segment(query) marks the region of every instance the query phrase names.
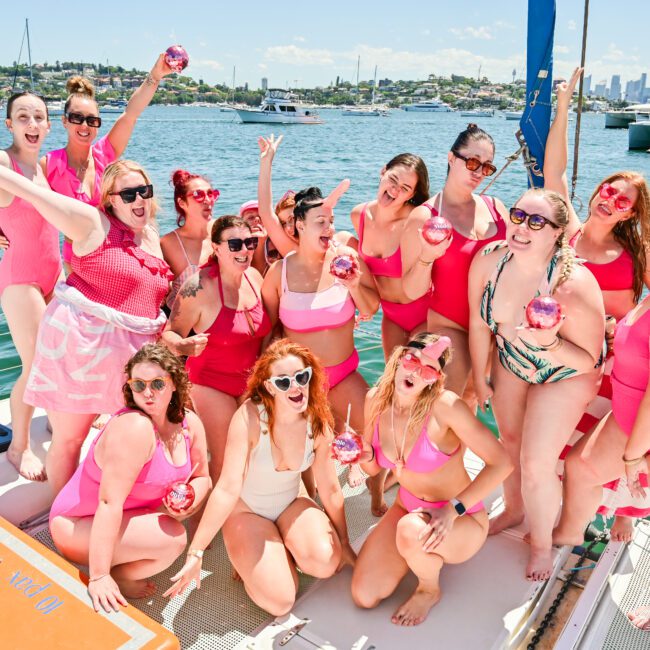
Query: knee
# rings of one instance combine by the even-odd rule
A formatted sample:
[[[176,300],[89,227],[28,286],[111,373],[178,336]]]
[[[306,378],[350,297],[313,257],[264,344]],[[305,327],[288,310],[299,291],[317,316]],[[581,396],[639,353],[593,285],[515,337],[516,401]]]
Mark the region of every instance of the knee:
[[[417,538],[425,525],[424,521],[417,515],[413,514],[408,514],[401,518],[397,525],[396,532],[396,545],[401,555],[409,553],[422,548],[422,542]]]
[[[260,607],[273,616],[282,616],[289,613],[295,604],[295,589],[285,586],[284,588],[278,585],[271,585],[266,589],[257,593],[247,590],[253,601]]]
[[[557,459],[553,462],[544,462],[537,458],[533,458],[522,454],[521,459],[521,466],[522,484],[532,488],[537,488],[544,485],[548,485],[549,481],[557,480]]]
[[[564,473],[567,479],[572,481],[577,480],[583,483],[592,484],[598,483],[596,469],[591,461],[582,454],[580,450],[572,450],[565,459],[564,468]]]
[[[366,609],[373,609],[382,601],[377,589],[372,587],[368,580],[360,576],[356,570],[352,578],[351,590],[351,596],[356,606]]]
[[[167,515],[162,515],[160,525],[165,538],[163,546],[166,554],[174,560],[183,553],[187,544],[187,534],[183,525],[178,521]]]
[[[323,539],[311,544],[307,551],[300,559],[299,565],[302,570],[312,576],[318,578],[327,578],[332,576],[338,567],[341,557],[341,549],[337,539],[335,542],[328,539]]]

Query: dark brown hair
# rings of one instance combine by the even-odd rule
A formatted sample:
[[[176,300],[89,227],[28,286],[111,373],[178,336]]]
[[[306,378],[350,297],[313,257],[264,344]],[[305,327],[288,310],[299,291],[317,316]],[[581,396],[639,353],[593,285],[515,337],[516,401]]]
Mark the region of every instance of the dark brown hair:
[[[27,90],[12,94],[7,103],[6,112],[6,118],[11,120],[11,113],[14,101],[21,97],[26,96],[33,96],[41,100],[45,107],[46,116],[49,121],[49,113],[45,99],[42,95],[29,90]]]
[[[460,153],[460,149],[468,146],[470,142],[484,140],[488,141],[492,147],[493,153],[495,152],[495,144],[493,138],[484,130],[474,123],[469,123],[466,128],[466,129],[459,133],[450,150],[451,152]],[[450,168],[448,164],[447,175],[449,172]]]
[[[147,343],[130,358],[125,367],[124,371],[128,378],[131,378],[132,369],[136,364],[149,362],[158,365],[171,376],[175,389],[167,409],[167,419],[173,423],[179,423],[183,421],[186,409],[192,409],[190,394],[191,385],[183,363],[180,358],[175,356],[167,347],[159,344]],[[130,409],[141,410],[135,402],[130,385],[126,381],[122,388],[125,405]]]
[[[402,153],[392,158],[386,165],[386,171],[397,166],[403,166],[414,171],[418,179],[414,191],[414,196],[407,202],[417,206],[421,205],[428,199],[430,190],[428,170],[422,158],[414,154],[408,153]]]

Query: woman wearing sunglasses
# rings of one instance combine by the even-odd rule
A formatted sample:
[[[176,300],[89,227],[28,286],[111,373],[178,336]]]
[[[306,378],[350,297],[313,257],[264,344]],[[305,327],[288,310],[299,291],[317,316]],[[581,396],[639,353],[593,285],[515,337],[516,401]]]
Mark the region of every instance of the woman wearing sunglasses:
[[[482,408],[491,399],[502,442],[516,469],[504,483],[505,512],[491,520],[490,534],[521,523],[525,515],[529,525],[531,550],[526,575],[529,580],[547,580],[552,570],[551,533],[560,505],[561,488],[556,472],[557,459],[588,404],[595,396],[602,371],[604,332],[604,313],[601,293],[591,273],[576,262],[574,252],[568,242],[569,209],[566,202],[558,193],[546,190],[530,190],[523,194],[511,210],[504,244],[475,257],[469,276],[469,296],[471,311],[470,346],[475,390]],[[536,295],[552,295],[561,307],[562,317],[553,328],[535,329],[527,327],[526,306]],[[493,339],[496,346],[489,379],[488,368]]]
[[[421,296],[433,286],[427,320],[427,331],[442,333],[452,339],[455,357],[447,372],[447,388],[463,396],[470,375],[471,367],[468,333],[469,324],[468,281],[469,268],[476,253],[488,242],[504,239],[506,227],[502,215],[507,214],[504,205],[497,199],[476,193],[480,184],[497,170],[494,164],[495,146],[491,136],[475,124],[470,124],[457,137],[448,154],[448,170],[445,184],[441,192],[413,212],[405,238],[405,250],[413,252],[404,271],[404,285],[406,293],[414,298]],[[431,245],[421,236],[421,228],[427,219],[439,215],[447,219],[453,225],[453,237],[436,245]]]
[[[650,241],[650,194],[647,183],[641,174],[633,171],[621,171],[606,177],[593,192],[589,200],[587,220],[582,225],[570,203],[571,222],[567,230],[578,257],[585,260],[585,265],[594,275],[602,291],[608,322],[608,337],[611,342],[616,321],[620,321],[639,301],[645,287],[650,287],[650,266],[647,258]],[[569,81],[559,85],[557,89],[557,112],[547,140],[544,168],[545,186],[558,192],[569,202],[569,193],[566,175],[568,143],[568,115],[574,90],[583,70],[578,67]],[[622,503],[611,531],[611,539],[615,541],[630,541],[633,533],[632,519],[624,514],[632,514],[635,510]],[[612,383],[605,379],[601,384],[597,398],[588,410],[592,416],[604,417],[611,409]],[[586,418],[578,427],[572,443],[593,427],[594,418]],[[611,349],[604,367],[604,374],[610,377],[614,361]],[[584,453],[585,442],[575,453]]]
[[[43,463],[32,451],[30,445],[30,427],[33,409],[22,400],[35,352],[36,339],[39,325],[61,271],[57,229],[43,218],[38,209],[0,180],[0,246],[5,249],[0,264],[0,304],[6,317],[8,328],[22,365],[21,372],[11,391],[10,404],[13,437],[7,452],[7,458],[21,475],[30,480],[45,480]],[[50,129],[47,107],[43,98],[29,91],[13,94],[8,100],[5,124],[12,136],[12,144],[5,150],[0,150],[0,169],[10,176],[20,175],[24,184],[47,189],[47,182],[38,164],[40,148]]]
[[[238,216],[221,216],[214,222],[211,235],[213,253],[208,264],[199,269],[179,290],[162,340],[178,355],[188,356],[187,367],[192,386],[192,399],[204,424],[211,456],[210,475],[216,483],[222,467],[228,427],[245,391],[247,378],[260,353],[265,339],[271,330],[271,323],[261,299],[262,276],[251,265],[252,257],[259,243],[246,222]]]
[[[410,569],[418,579],[416,591],[394,612],[392,623],[406,626],[420,624],[440,598],[439,574],[444,565],[465,562],[477,553],[487,537],[488,519],[482,501],[512,470],[512,465],[499,443],[456,394],[444,389],[445,372],[451,358],[451,339],[424,332],[415,336],[405,345],[396,347],[386,364],[386,369],[374,388],[367,395],[365,408],[366,422],[362,463],[363,470],[372,475],[384,469],[393,469],[400,484],[397,499],[364,543],[355,566],[352,582],[352,596],[359,607],[372,608],[391,595]],[[485,461],[485,466],[472,482],[464,467],[463,454],[467,446]]]
[[[103,172],[109,164],[121,157],[126,148],[139,117],[151,101],[162,78],[172,72],[164,58],[164,54],[160,54],[156,63],[139,88],[132,94],[124,113],[120,115],[107,134],[95,141],[102,123],[92,82],[81,76],[70,77],[66,85],[68,96],[64,108],[64,114],[61,119],[68,136],[67,147],[49,153],[41,159],[41,164],[52,190],[94,206],[99,206],[101,197],[100,189]],[[70,273],[71,242],[66,236],[63,247],[63,257],[66,273]]]
[[[229,427],[225,461],[221,475],[210,497],[190,547],[185,565],[171,580],[175,583],[164,595],[180,595],[194,579],[200,587],[202,553],[220,529],[230,559],[248,594],[257,605],[274,616],[286,615],[293,606],[298,585],[298,571],[320,578],[327,578],[345,564],[353,565],[356,558],[348,540],[343,497],[331,456],[332,416],[327,401],[324,371],[318,360],[307,348],[284,339],[273,343],[258,360],[248,381],[247,398],[236,412]],[[301,472],[312,465],[315,474],[323,509],[308,497],[299,495]]]
[[[63,555],[73,562],[89,566],[89,591],[95,610],[116,611],[127,604],[125,598],[140,598],[152,595],[155,586],[147,578],[167,569],[186,547],[186,532],[180,521],[199,509],[210,490],[204,429],[199,418],[190,410],[189,381],[181,362],[164,346],[147,343],[130,359],[124,369],[127,380],[123,385],[123,406],[109,421],[93,441],[82,463],[54,501],[50,513],[50,528],[54,542]],[[169,508],[166,496],[172,483],[178,480],[193,487],[195,498],[187,510],[176,511]]]
[[[16,195],[37,209],[43,218],[71,239],[74,245],[71,261],[72,272],[65,282],[58,283],[39,327],[35,357],[23,399],[29,404],[46,409],[53,429],[53,438],[47,457],[48,477],[55,495],[76,470],[82,445],[96,414],[115,412],[122,405],[121,390],[124,363],[145,343],[154,340],[167,320],[159,308],[169,288],[170,270],[162,256],[157,232],[150,225],[155,218],[156,206],[149,177],[140,165],[131,161],[118,161],[108,166],[103,176],[100,209],[31,183],[21,175],[0,165],[0,189]]]
[[[166,303],[170,310],[181,285],[198,270],[200,266],[207,262],[212,253],[211,230],[214,222],[212,218],[213,208],[220,194],[219,190],[213,189],[209,181],[202,176],[183,170],[175,170],[171,179],[174,189],[174,203],[177,213],[176,221],[178,228],[164,235],[160,242],[164,257],[174,274],[174,278]]]
[[[359,358],[354,342],[355,313],[358,308],[362,318],[369,318],[378,309],[378,298],[372,277],[363,261],[351,245],[352,236],[345,232],[335,234],[333,209],[339,199],[349,186],[349,181],[344,181],[325,199],[319,188],[313,187],[296,193],[294,206],[295,233],[299,241],[298,249],[271,267],[264,280],[263,297],[273,323],[279,322],[289,339],[312,350],[323,364],[328,378],[329,398],[338,426],[345,421],[349,403],[352,409],[350,422],[353,429],[359,431],[363,429],[363,403],[368,387],[358,370]],[[333,259],[342,252],[349,255],[356,261],[348,279],[340,279],[330,274],[330,266]],[[349,478],[354,482],[361,482],[361,474]]]

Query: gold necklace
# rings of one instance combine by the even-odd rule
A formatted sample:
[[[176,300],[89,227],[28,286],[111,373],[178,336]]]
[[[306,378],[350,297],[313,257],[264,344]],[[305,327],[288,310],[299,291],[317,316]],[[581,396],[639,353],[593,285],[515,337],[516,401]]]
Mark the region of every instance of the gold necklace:
[[[395,461],[395,474],[398,479],[405,465],[404,453],[407,431],[407,427],[405,427],[402,438],[400,449],[398,454],[398,447],[396,434],[394,424],[394,398],[391,402],[391,431],[396,453],[398,455]]]

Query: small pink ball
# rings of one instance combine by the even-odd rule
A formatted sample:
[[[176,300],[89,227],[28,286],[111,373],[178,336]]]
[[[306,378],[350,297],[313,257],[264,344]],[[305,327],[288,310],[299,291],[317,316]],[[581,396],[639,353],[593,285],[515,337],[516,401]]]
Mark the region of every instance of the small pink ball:
[[[346,280],[353,276],[358,268],[357,262],[353,256],[348,254],[340,254],[333,258],[330,265],[330,273],[336,277]]]
[[[176,481],[169,486],[168,491],[166,495],[165,500],[169,509],[175,512],[186,510],[193,504],[195,497],[195,491],[192,486],[182,481]]]
[[[335,458],[343,464],[352,464],[358,461],[362,454],[363,450],[363,442],[361,436],[351,431],[344,431],[336,436],[332,443],[332,451]]]
[[[429,244],[436,245],[448,239],[452,236],[453,229],[451,224],[446,218],[439,216],[433,216],[428,219],[425,222],[422,229],[422,234],[424,238]]]
[[[526,308],[526,317],[530,327],[538,329],[550,329],[556,326],[560,321],[562,317],[561,304],[551,296],[539,296],[532,299],[528,304]]]
[[[166,62],[175,73],[179,73],[186,68],[189,62],[189,56],[184,48],[180,45],[173,45],[166,49],[165,58]]]

